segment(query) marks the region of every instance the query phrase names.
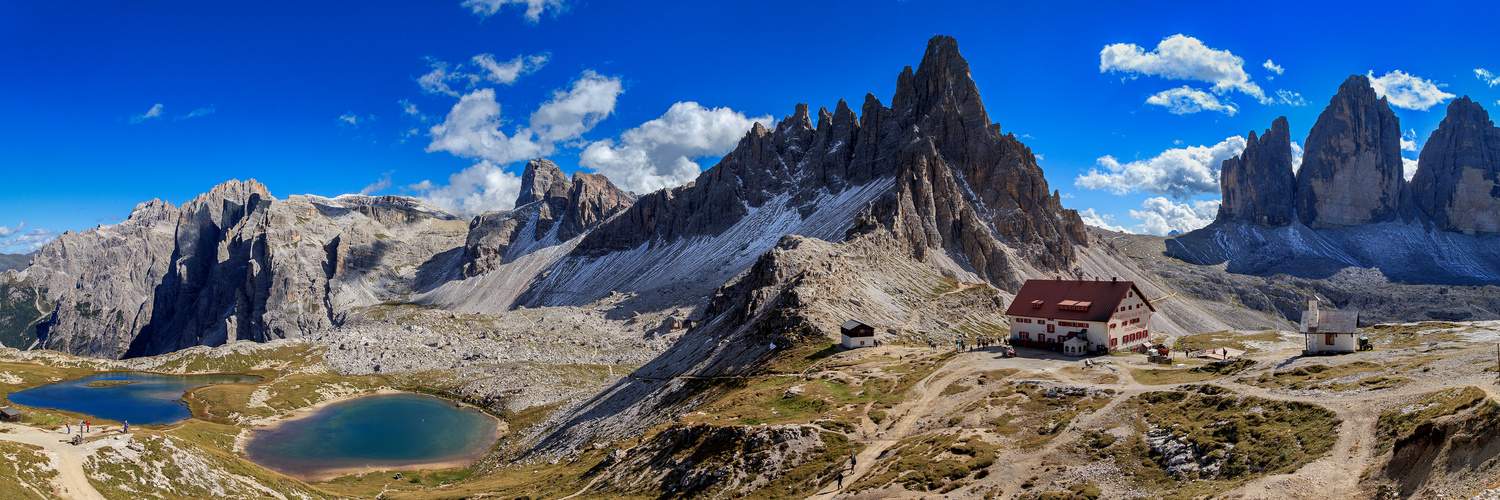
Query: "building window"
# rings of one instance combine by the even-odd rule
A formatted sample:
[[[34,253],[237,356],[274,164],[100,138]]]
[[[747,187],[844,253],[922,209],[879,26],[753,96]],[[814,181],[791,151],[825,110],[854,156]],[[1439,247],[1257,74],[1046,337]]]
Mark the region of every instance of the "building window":
[[[1335,334],[1329,333],[1325,333],[1325,345],[1331,346],[1335,344]]]

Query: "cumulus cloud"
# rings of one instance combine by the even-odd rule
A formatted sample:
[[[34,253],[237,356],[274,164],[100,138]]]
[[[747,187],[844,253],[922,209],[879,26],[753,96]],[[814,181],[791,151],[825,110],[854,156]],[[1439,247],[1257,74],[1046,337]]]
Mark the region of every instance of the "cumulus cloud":
[[[1289,91],[1283,89],[1275,91],[1275,98],[1271,99],[1273,102],[1293,106],[1306,106],[1310,103],[1298,93]]]
[[[0,238],[6,238],[11,236],[22,231],[27,224],[25,221],[21,221],[15,228],[9,228],[5,226],[0,226]]]
[[[542,53],[529,56],[519,55],[506,62],[497,62],[492,54],[485,53],[473,57],[472,62],[484,71],[484,77],[491,82],[509,85],[514,83],[519,77],[533,73],[546,64],[550,58],[550,53]]]
[[[1264,100],[1264,92],[1245,72],[1243,59],[1227,51],[1209,48],[1198,39],[1178,34],[1166,38],[1157,45],[1154,51],[1147,51],[1136,44],[1120,43],[1105,46],[1100,55],[1100,72],[1122,72],[1127,74],[1155,76],[1176,80],[1193,80],[1212,83],[1214,92],[1220,94],[1233,90]]]
[[[1418,168],[1419,160],[1408,159],[1404,157],[1402,158],[1403,166],[1403,175],[1406,180],[1409,181],[1413,178]]]
[[[430,94],[443,94],[457,97],[460,93],[450,86],[449,82],[464,83],[463,89],[471,88],[479,83],[480,77],[476,74],[462,72],[459,67],[454,67],[444,61],[428,57],[430,71],[417,79],[417,83],[424,92]]]
[[[1405,151],[1419,152],[1420,148],[1416,141],[1417,137],[1414,129],[1409,129],[1402,133],[1400,144],[1401,149]]]
[[[1284,68],[1280,66],[1273,63],[1272,60],[1268,59],[1261,65],[1266,69],[1275,73],[1279,75],[1284,74]]]
[[[1097,214],[1094,208],[1088,208],[1078,212],[1083,222],[1087,225],[1112,231],[1130,233],[1131,231],[1121,226],[1113,225],[1114,217],[1112,214]]]
[[[491,162],[484,160],[448,177],[448,185],[440,186],[426,180],[406,187],[416,192],[423,200],[463,217],[469,218],[487,211],[512,209],[520,191],[521,179]]]
[[[156,103],[147,111],[141,114],[133,115],[130,119],[130,123],[134,124],[138,124],[148,120],[162,118],[164,111],[164,105],[160,103]]]
[[[536,157],[548,153],[551,149],[533,140],[534,133],[528,128],[522,128],[508,134],[499,128],[504,124],[501,114],[501,107],[495,100],[494,89],[484,88],[465,95],[452,108],[443,122],[430,128],[429,133],[432,140],[426,148],[426,152],[445,151],[461,157],[480,159],[500,164],[507,164]]]
[[[1239,111],[1234,105],[1226,100],[1223,104],[1212,94],[1184,86],[1183,87],[1166,90],[1150,96],[1145,102],[1149,104],[1166,107],[1170,113],[1182,115],[1197,113],[1201,111],[1218,111],[1232,116]]]
[[[1303,147],[1295,141],[1291,141],[1290,143],[1293,155],[1292,164],[1293,173],[1299,171],[1303,160],[1304,152]]]
[[[1390,105],[1404,109],[1426,111],[1434,105],[1439,104],[1456,96],[1440,90],[1446,84],[1436,84],[1429,80],[1405,73],[1399,70],[1394,70],[1378,78],[1373,75],[1373,71],[1368,72],[1371,84],[1377,94],[1388,99]]]
[[[517,126],[509,131],[503,129],[507,122],[491,88],[480,89],[463,95],[440,124],[432,126],[427,133],[432,140],[426,148],[428,152],[442,151],[476,160],[476,164],[450,177],[448,185],[441,187],[427,180],[407,187],[420,193],[423,199],[459,214],[471,216],[485,211],[511,208],[519,190],[519,177],[502,169],[504,165],[552,154],[560,143],[576,140],[612,113],[623,87],[619,78],[600,75],[586,69],[567,90],[558,90],[531,115],[527,126]]]
[[[1486,83],[1490,88],[1500,84],[1500,75],[1497,75],[1483,68],[1475,68],[1474,72],[1476,76],[1481,82]]]
[[[1141,210],[1130,210],[1131,217],[1143,222],[1137,226],[1142,232],[1164,236],[1173,232],[1184,233],[1203,227],[1214,222],[1221,200],[1194,201],[1178,204],[1164,197],[1154,197],[1144,200]]]
[[[48,229],[35,229],[25,232],[19,231],[26,224],[24,222],[8,234],[0,236],[0,253],[25,254],[37,251],[57,237],[58,232]]]
[[[464,0],[460,6],[471,9],[472,13],[483,18],[487,18],[497,13],[503,7],[509,4],[513,4],[525,7],[524,18],[532,24],[538,23],[542,14],[548,9],[552,10],[554,15],[565,10],[566,6],[564,0]]]
[[[1221,165],[1224,160],[1237,155],[1245,148],[1245,138],[1238,136],[1232,136],[1213,146],[1197,146],[1169,149],[1153,158],[1121,164],[1116,158],[1109,156],[1100,157],[1095,162],[1105,170],[1094,168],[1075,179],[1075,185],[1083,188],[1104,190],[1121,195],[1137,191],[1164,194],[1178,200],[1185,200],[1201,193],[1216,193],[1220,192],[1219,177]]]
[[[621,134],[619,142],[608,139],[590,144],[579,157],[580,165],[605,175],[625,189],[640,193],[682,185],[695,179],[701,171],[701,166],[693,160],[705,157],[725,154],[733,148],[756,121],[770,128],[773,123],[771,115],[749,118],[742,113],[723,107],[709,109],[695,102],[678,102],[670,107],[665,114]]]
[[[620,78],[602,76],[591,70],[585,70],[568,91],[557,90],[553,92],[552,98],[531,115],[530,125],[542,141],[558,142],[577,138],[613,112],[618,95],[624,92]]]

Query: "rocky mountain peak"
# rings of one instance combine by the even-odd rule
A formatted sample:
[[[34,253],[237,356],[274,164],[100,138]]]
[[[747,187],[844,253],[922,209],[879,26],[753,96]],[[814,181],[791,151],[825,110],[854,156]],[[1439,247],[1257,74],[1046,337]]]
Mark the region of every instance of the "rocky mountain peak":
[[[1296,176],[1296,210],[1301,221],[1311,227],[1341,227],[1396,220],[1410,213],[1410,196],[1404,176],[1400,150],[1401,131],[1399,121],[1385,99],[1378,96],[1365,75],[1353,75],[1342,84],[1312,128],[1306,141],[1302,166]]]
[[[548,198],[567,199],[570,185],[567,175],[553,162],[544,158],[538,158],[530,161],[526,164],[523,172],[521,190],[514,206],[518,207]]]
[[[1478,232],[1491,233],[1500,232],[1500,132],[1481,105],[1464,96],[1450,102],[1446,116],[1426,142],[1420,154],[1419,167],[1411,182],[1414,204],[1432,218],[1434,224],[1440,229],[1471,233]]]
[[[1264,133],[1258,136],[1254,130],[1249,132],[1246,147],[1240,155],[1226,160],[1222,163],[1221,176],[1222,203],[1216,220],[1252,223],[1279,227],[1290,224],[1293,217],[1295,178],[1292,168],[1292,153],[1288,121],[1286,117],[1278,117]]]

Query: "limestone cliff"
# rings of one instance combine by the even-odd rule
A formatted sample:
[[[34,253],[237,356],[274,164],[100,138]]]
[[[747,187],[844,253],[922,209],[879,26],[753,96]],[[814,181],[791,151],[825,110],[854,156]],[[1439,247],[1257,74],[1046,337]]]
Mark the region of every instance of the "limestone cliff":
[[[1365,75],[1353,75],[1344,82],[1312,128],[1306,141],[1302,165],[1296,176],[1296,209],[1302,223],[1314,228],[1354,226],[1378,222],[1395,221],[1410,213],[1410,196],[1403,174],[1403,164],[1400,154],[1400,124],[1384,97],[1378,97]]]
[[[116,357],[156,354],[196,345],[218,345],[234,339],[263,340],[298,336],[337,324],[350,308],[401,298],[432,281],[460,251],[465,226],[452,215],[407,197],[346,196],[334,199],[303,195],[277,201],[260,182],[229,181],[178,207],[159,200],[141,204],[122,223],[63,235],[36,254],[33,265],[15,276],[45,291],[43,299],[57,305],[36,331],[38,347],[100,357]]]
[[[1430,217],[1439,229],[1469,233],[1500,233],[1500,127],[1496,127],[1483,107],[1465,96],[1450,102],[1445,118],[1431,135],[1421,151],[1419,167],[1411,182],[1415,205]]]
[[[1244,222],[1279,227],[1292,223],[1295,180],[1292,165],[1293,158],[1287,117],[1280,117],[1273,121],[1271,128],[1258,137],[1253,129],[1249,133],[1245,149],[1241,154],[1222,163],[1221,174],[1222,201],[1216,220]]]
[[[939,36],[931,39],[917,71],[907,67],[897,79],[897,90],[889,109],[871,94],[866,96],[859,116],[841,99],[832,112],[820,108],[815,123],[807,105],[800,104],[771,130],[756,124],[731,153],[688,185],[645,195],[619,216],[586,236],[559,272],[597,271],[597,264],[627,251],[664,253],[672,258],[689,251],[685,245],[710,245],[706,238],[732,234],[748,243],[724,248],[698,246],[690,251],[700,255],[719,251],[732,256],[693,275],[672,280],[675,284],[709,273],[720,282],[747,266],[781,234],[791,233],[836,240],[871,231],[889,231],[906,244],[906,254],[982,278],[1009,289],[1037,270],[1071,272],[1075,246],[1086,244],[1083,223],[1074,211],[1062,209],[1029,148],[991,122],[954,38]],[[552,296],[573,296],[585,290],[609,286],[604,279],[579,279],[543,285],[532,294],[532,301],[546,305]],[[650,280],[661,271],[646,265],[616,266],[622,275],[607,280],[661,287]],[[833,205],[858,205],[860,214],[845,213]],[[692,266],[711,264],[708,258]]]

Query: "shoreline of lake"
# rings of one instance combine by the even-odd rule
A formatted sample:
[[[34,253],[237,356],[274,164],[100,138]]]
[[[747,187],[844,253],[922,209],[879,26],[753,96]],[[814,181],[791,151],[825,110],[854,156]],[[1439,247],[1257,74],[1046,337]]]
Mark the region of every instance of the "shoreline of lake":
[[[388,471],[412,471],[435,470],[466,467],[484,458],[493,448],[493,444],[509,432],[509,426],[504,420],[477,407],[444,397],[417,392],[384,388],[378,390],[342,396],[290,411],[279,416],[268,417],[241,429],[235,439],[233,447],[234,452],[257,464],[282,474],[308,483],[323,482],[349,475]],[[355,465],[321,468],[310,472],[288,471],[280,470],[265,462],[275,462],[264,457],[252,457],[247,446],[260,434],[281,430],[285,425],[307,419],[330,406],[371,397],[397,395],[402,394],[437,399],[453,405],[463,404],[463,409],[468,409],[489,419],[494,425],[484,427],[485,436],[482,440],[490,444],[457,458],[449,457],[437,460],[392,461],[397,463]]]

